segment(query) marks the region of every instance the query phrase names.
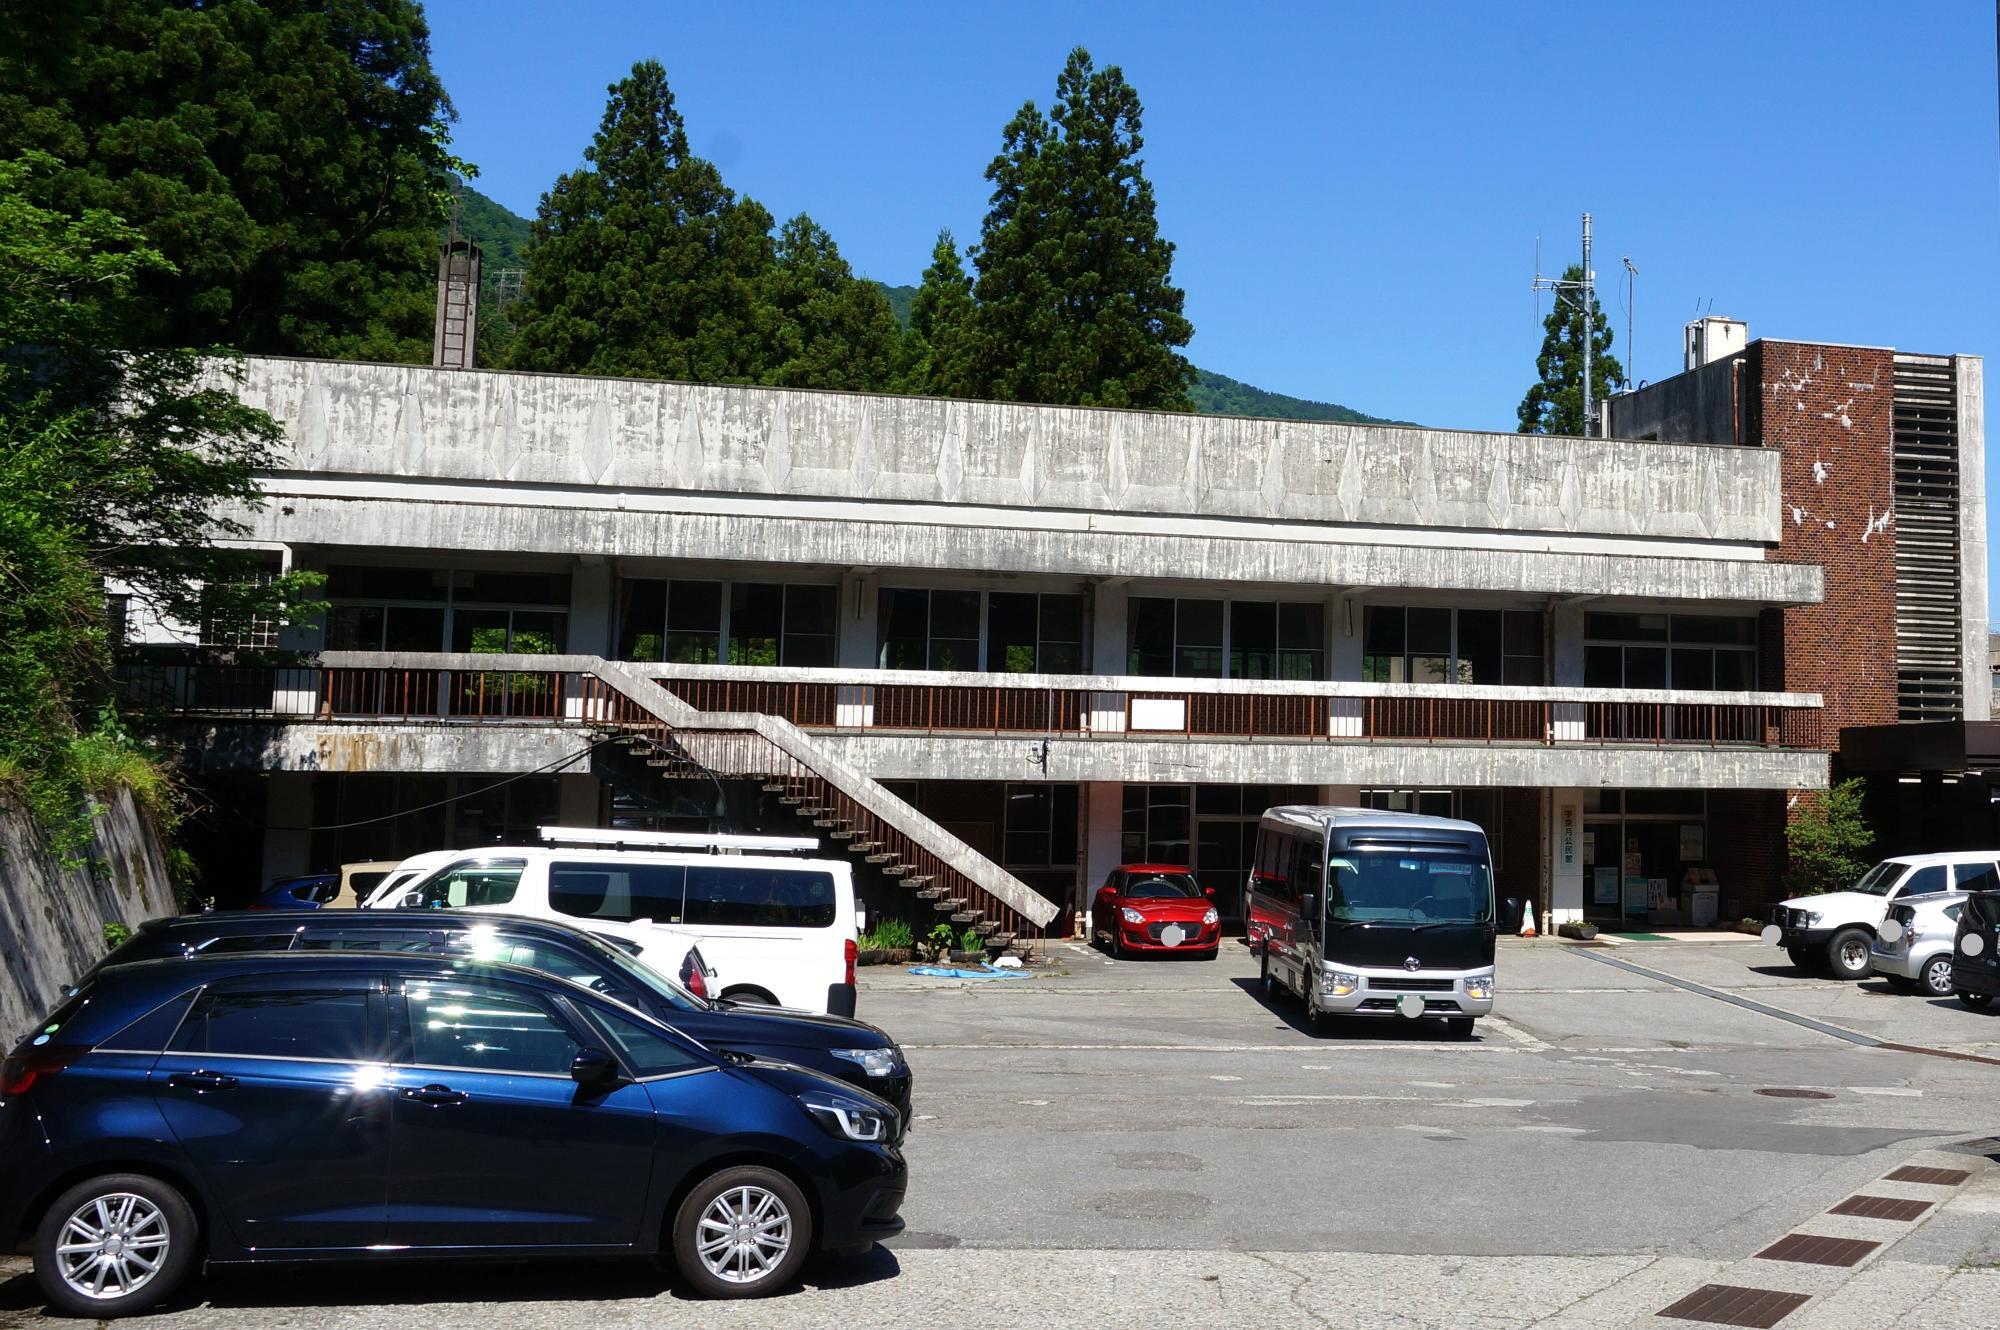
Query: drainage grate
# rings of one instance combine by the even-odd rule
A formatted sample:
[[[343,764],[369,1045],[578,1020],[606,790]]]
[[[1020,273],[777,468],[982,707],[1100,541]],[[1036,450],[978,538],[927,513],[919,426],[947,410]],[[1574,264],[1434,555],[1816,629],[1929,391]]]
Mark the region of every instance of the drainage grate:
[[[1931,1202],[1862,1195],[1855,1195],[1829,1210],[1830,1214],[1904,1222],[1913,1221],[1931,1208]]]
[[[1761,1088],[1753,1092],[1757,1095],[1784,1099],[1829,1100],[1835,1097],[1832,1093],[1802,1088],[1778,1087],[1780,1088]]]
[[[1927,1185],[1948,1186],[1957,1186],[1965,1182],[1970,1176],[1968,1172],[1949,1169],[1914,1166],[1904,1166],[1886,1175],[1886,1180]]]
[[[1767,1330],[1809,1300],[1809,1295],[1715,1284],[1708,1284],[1655,1315],[1663,1317],[1672,1317],[1718,1324]]]
[[[1880,1246],[1879,1242],[1793,1233],[1757,1254],[1759,1259],[1842,1267],[1854,1266]]]

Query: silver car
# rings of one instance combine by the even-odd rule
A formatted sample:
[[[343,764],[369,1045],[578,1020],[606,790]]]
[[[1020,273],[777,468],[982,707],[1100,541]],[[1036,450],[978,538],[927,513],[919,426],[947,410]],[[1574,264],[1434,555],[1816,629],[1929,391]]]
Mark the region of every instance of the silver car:
[[[1968,896],[1962,892],[1942,892],[1906,898],[1891,905],[1878,935],[1871,942],[1871,956],[1875,973],[1901,992],[1918,992],[1931,997],[1949,997],[1953,994],[1952,971],[1954,939],[1958,918]]]

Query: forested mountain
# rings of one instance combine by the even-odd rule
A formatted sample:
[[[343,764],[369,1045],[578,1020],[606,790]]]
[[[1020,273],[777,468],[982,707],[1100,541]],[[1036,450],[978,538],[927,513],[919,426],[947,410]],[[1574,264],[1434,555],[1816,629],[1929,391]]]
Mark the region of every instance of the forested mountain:
[[[1352,423],[1393,423],[1338,404],[1311,400],[1268,391],[1211,371],[1197,369],[1197,380],[1190,392],[1199,413]],[[499,269],[524,266],[530,222],[467,184],[461,192],[459,231],[481,246],[487,282],[486,298],[491,299],[493,276]],[[917,286],[880,284],[899,323],[907,327]]]
[[[1270,392],[1217,373],[1197,368],[1191,395],[1198,413],[1351,423],[1406,423],[1368,415],[1345,406]],[[900,322],[907,326],[911,305],[918,289],[915,285],[882,286]]]

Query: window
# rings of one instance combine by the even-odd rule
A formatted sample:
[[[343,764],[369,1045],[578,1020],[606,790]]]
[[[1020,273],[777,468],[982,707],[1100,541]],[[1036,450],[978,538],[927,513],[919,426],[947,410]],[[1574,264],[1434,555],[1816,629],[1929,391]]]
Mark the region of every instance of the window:
[[[605,957],[571,952],[566,948],[548,945],[547,941],[477,926],[453,935],[447,943],[450,953],[483,963],[511,964],[541,971],[629,1002],[630,987]]]
[[[507,904],[513,900],[526,862],[517,860],[464,861],[442,869],[415,889],[419,898],[415,903],[425,907],[458,908]]]
[[[440,935],[433,931],[373,928],[339,929],[308,929],[301,932],[297,948],[302,951],[425,953],[431,952],[440,940]]]
[[[1402,812],[1450,818],[1456,816],[1454,792],[1450,790],[1394,790],[1377,789],[1360,791],[1362,807],[1384,811]]]
[[[164,1050],[180,1025],[192,999],[193,994],[182,994],[166,1002],[99,1043],[98,1048],[103,1051],[156,1052]]]
[[[1128,605],[1128,673],[1149,677],[1201,677],[1319,679],[1325,674],[1324,606],[1307,602],[1232,601],[1134,596]]]
[[[1074,864],[1077,852],[1077,787],[1073,785],[1030,784],[1009,784],[1006,788],[1005,828],[1003,847],[1003,864],[1025,868],[1042,868]]]
[[[1492,891],[1485,860],[1466,854],[1411,850],[1344,853],[1332,859],[1332,886],[1326,901],[1328,919],[1348,922],[1393,921],[1483,923],[1492,916]]]
[[[1190,863],[1191,814],[1191,790],[1188,786],[1127,784],[1124,789],[1121,859],[1125,862],[1164,865],[1184,865]]]
[[[884,589],[878,599],[879,667],[891,669],[977,671],[979,658],[980,592],[971,590]]]
[[[366,991],[293,989],[276,991],[209,991],[202,996],[173,1039],[172,1052],[336,1061],[367,1061],[371,1050]]]
[[[664,923],[681,922],[686,870],[678,865],[556,862],[549,867],[549,903],[556,912],[577,917],[622,921],[649,919]]]
[[[567,572],[510,572],[381,566],[335,565],[328,569],[325,593],[331,605],[327,626],[327,647],[338,650],[435,651],[445,648],[461,652],[539,654],[560,653],[565,647],[571,581]]]
[[[1909,875],[1899,887],[1896,894],[1900,896],[1913,896],[1949,890],[1946,867],[1942,865],[1932,865],[1917,869]]]
[[[690,925],[805,928],[825,928],[833,925],[837,908],[833,875],[819,871],[757,866],[694,865],[687,868],[685,922]]]
[[[702,1069],[710,1065],[695,1053],[674,1040],[666,1031],[649,1027],[634,1019],[594,1007],[587,1008],[588,1017],[610,1040],[638,1078],[642,1079]]]
[[[1590,613],[1585,616],[1585,684],[1590,687],[1752,691],[1757,687],[1757,620],[1753,617],[1624,613]]]
[[[1532,686],[1546,683],[1543,614],[1533,611],[1372,605],[1364,607],[1363,679],[1372,682]]]
[[[1992,863],[1962,863],[1954,866],[1953,873],[1956,883],[1956,891],[1988,891],[2000,889],[2000,869]]]
[[[1312,603],[1274,602],[1232,602],[1229,607],[1230,631],[1228,678],[1314,680],[1324,677],[1325,641],[1324,606]]]
[[[514,1074],[567,1076],[580,1044],[541,996],[519,989],[504,990],[495,985],[462,982],[438,983],[412,981],[407,990],[410,1038],[415,1065]]]
[[[1083,597],[1077,594],[992,592],[988,594],[986,668],[990,672],[1027,673],[1076,673],[1082,670]]]

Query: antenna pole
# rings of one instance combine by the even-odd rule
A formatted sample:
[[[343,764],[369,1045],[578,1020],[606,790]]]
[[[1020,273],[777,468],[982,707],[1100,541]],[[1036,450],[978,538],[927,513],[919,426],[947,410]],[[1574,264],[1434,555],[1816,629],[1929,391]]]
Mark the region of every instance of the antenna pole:
[[[1582,429],[1585,436],[1592,435],[1592,315],[1594,307],[1594,276],[1592,270],[1592,238],[1591,215],[1586,211],[1582,216],[1582,246],[1583,342]]]

